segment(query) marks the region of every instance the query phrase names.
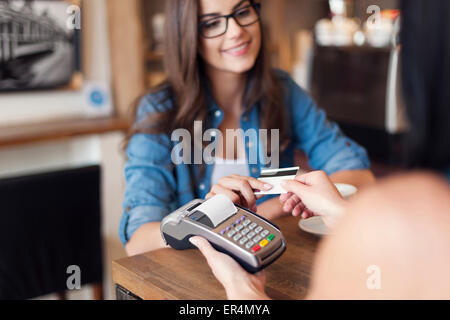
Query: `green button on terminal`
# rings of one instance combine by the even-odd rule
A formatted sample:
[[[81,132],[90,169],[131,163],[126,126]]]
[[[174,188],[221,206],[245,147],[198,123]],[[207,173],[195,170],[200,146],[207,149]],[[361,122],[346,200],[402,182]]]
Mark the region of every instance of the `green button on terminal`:
[[[274,234],[272,234],[268,236],[267,239],[268,241],[272,241],[274,238],[275,237]]]

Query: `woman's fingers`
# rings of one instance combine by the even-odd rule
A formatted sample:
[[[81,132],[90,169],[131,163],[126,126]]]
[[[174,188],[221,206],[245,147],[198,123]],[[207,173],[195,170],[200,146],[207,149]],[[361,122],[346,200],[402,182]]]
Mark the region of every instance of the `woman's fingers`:
[[[252,208],[256,202],[256,198],[250,185],[246,180],[236,179],[231,177],[227,177],[220,180],[219,183],[222,186],[230,189],[235,191],[239,191],[245,200],[249,208]]]
[[[274,187],[273,186],[267,183],[265,183],[255,178],[251,177],[245,177],[237,175],[231,175],[230,177],[235,179],[247,181],[253,190],[269,191],[270,190]]]
[[[217,195],[213,192],[209,192],[205,197],[205,199],[208,199],[213,197]],[[258,200],[264,197],[266,195],[256,195],[256,200]]]
[[[222,186],[222,185],[217,184],[213,186],[210,193],[215,194],[213,195],[222,194],[226,196],[235,204],[240,204],[241,202],[240,196],[238,194],[227,188]]]
[[[256,201],[265,195],[255,195],[255,190],[259,190],[268,191],[274,187],[269,184],[267,184],[252,177],[245,177],[237,175],[232,175],[227,177],[220,179],[218,183],[212,187],[206,198],[209,198],[218,194],[223,194],[230,198],[233,203],[238,204],[244,206],[249,209],[256,212],[257,208],[256,205]]]
[[[259,190],[267,190],[273,187],[264,183],[253,178],[248,177],[234,176],[229,176],[231,177],[226,177],[219,180],[219,185],[226,188],[236,191],[239,191],[245,200],[247,207],[251,209],[254,208],[257,199],[254,193],[254,190],[259,188]]]

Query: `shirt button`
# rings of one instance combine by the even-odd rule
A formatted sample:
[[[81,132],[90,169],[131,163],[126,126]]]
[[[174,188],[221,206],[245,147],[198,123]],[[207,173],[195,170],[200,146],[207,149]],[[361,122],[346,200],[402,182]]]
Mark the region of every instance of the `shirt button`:
[[[258,169],[254,167],[254,168],[251,169],[251,170],[253,174],[257,174],[258,173]]]
[[[246,116],[244,116],[243,119],[244,122],[247,122],[248,121],[248,117]]]
[[[215,117],[218,118],[222,115],[222,112],[218,110],[218,111],[215,112]]]
[[[199,186],[200,190],[205,190],[205,185],[204,184],[200,184]]]
[[[248,148],[252,148],[253,147],[253,143],[252,142],[248,142],[247,145]]]

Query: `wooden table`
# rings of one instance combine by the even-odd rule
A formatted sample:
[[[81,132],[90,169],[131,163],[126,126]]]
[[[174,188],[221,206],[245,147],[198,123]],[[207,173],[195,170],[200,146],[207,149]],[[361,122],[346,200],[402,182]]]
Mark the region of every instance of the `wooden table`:
[[[221,285],[215,278],[201,253],[197,250],[177,251],[171,248],[151,252],[136,256],[114,261],[112,270],[113,279],[117,286],[119,299],[131,299],[135,298],[148,299],[216,300],[226,299],[225,291]],[[274,221],[279,227],[287,240],[287,249],[281,257],[266,269],[267,282],[266,287],[266,292],[271,298],[288,300],[304,298],[308,289],[312,264],[319,238],[300,230],[298,226],[298,218],[286,217]]]

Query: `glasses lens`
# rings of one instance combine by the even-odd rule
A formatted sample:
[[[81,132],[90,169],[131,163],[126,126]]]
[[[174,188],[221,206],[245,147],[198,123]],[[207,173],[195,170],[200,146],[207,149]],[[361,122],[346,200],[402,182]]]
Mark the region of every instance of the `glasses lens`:
[[[258,21],[259,19],[259,15],[255,7],[251,5],[250,4],[249,6],[239,9],[233,14],[241,26],[246,26],[254,23]]]
[[[226,18],[222,17],[220,18],[212,19],[202,23],[201,28],[201,32],[203,36],[209,38],[216,37],[226,32]]]

